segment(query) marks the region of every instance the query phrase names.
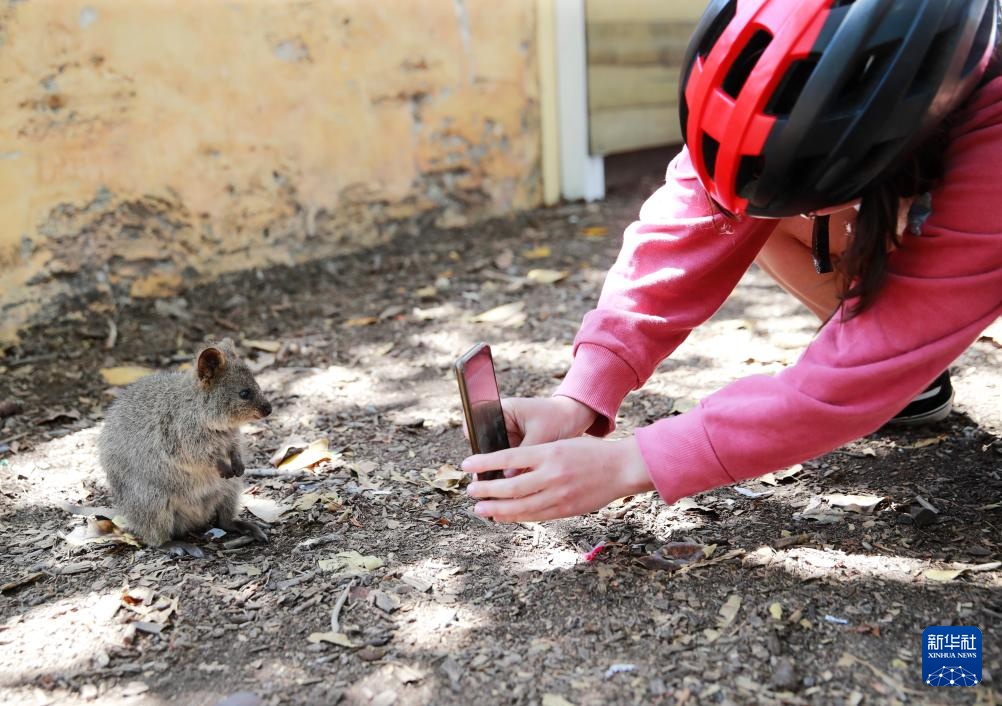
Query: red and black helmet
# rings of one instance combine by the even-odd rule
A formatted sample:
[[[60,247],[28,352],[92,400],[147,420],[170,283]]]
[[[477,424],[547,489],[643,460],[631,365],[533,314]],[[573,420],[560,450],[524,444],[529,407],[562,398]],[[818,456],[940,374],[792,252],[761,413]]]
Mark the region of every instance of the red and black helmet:
[[[680,115],[682,131],[694,165],[709,194],[727,211],[762,217],[781,217],[812,212],[856,199],[867,184],[888,170],[970,93],[984,72],[994,47],[999,0],[713,0],[702,18],[688,47],[680,85]]]

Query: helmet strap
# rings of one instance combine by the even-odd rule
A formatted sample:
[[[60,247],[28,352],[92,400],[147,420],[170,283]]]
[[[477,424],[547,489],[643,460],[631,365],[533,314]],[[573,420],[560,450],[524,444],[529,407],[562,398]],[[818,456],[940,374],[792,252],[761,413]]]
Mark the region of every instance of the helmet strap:
[[[814,217],[813,221],[812,242],[812,252],[815,269],[818,274],[832,273],[833,269],[829,249],[829,223],[830,217],[827,215]]]

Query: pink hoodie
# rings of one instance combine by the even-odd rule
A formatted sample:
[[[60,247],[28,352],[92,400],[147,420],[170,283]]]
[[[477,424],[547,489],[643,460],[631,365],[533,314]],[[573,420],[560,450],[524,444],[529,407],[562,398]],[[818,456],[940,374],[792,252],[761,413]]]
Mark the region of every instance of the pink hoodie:
[[[967,103],[947,151],[945,178],[932,195],[932,211],[919,236],[902,235],[903,246],[890,255],[884,286],[872,307],[848,322],[833,316],[794,365],[773,376],[755,375],[740,379],[706,398],[695,409],[636,430],[636,438],[654,484],[666,502],[802,462],[876,430],[900,410],[969,346],[1002,311],[1002,78],[984,85]],[[589,433],[602,436],[613,430],[616,413],[626,395],[644,384],[661,361],[722,304],[774,229],[777,221],[746,218],[731,220],[714,212],[684,149],[669,166],[666,182],[642,207],[640,218],[625,231],[622,251],[607,277],[597,308],[586,315],[574,345],[574,363],[556,393],[574,398],[601,414]]]

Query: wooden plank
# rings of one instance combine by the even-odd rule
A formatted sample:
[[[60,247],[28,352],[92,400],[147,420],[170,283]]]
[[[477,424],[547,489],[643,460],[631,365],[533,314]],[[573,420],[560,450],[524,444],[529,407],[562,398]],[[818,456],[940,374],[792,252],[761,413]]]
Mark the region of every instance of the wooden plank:
[[[603,22],[589,24],[587,30],[588,59],[590,64],[607,64],[630,65],[661,64],[681,66],[689,40],[695,28],[693,21],[677,22],[636,23],[632,22]]]
[[[607,21],[633,21],[642,23],[659,21],[698,20],[707,5],[707,0],[586,0],[586,18],[589,23]]]
[[[664,145],[680,144],[682,141],[677,108],[666,106],[647,106],[598,111],[590,115],[590,140],[592,153],[605,155]]]
[[[540,117],[541,139],[541,173],[543,185],[543,204],[549,206],[554,205],[559,201],[561,192],[560,171],[560,153],[557,87],[557,73],[555,11],[554,0],[537,0],[537,52],[539,68]]]
[[[605,109],[644,106],[673,106],[677,105],[679,74],[678,67],[657,65],[639,66],[588,65],[588,100],[590,113]]]

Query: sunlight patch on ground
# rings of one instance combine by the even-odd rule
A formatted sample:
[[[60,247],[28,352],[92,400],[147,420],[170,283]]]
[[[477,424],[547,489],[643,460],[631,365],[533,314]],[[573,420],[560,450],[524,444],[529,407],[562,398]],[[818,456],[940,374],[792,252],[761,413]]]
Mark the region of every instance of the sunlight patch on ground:
[[[83,481],[94,480],[100,475],[97,451],[97,439],[100,429],[95,427],[71,433],[40,445],[28,452],[11,458],[11,474],[15,477],[21,477],[28,482],[23,492],[18,493],[14,506],[17,510],[26,510],[37,506],[56,507],[65,502],[80,503],[85,501],[92,495]]]
[[[744,557],[747,565],[779,568],[804,580],[816,579],[822,577],[843,580],[856,580],[862,577],[913,584],[943,585],[924,576],[926,571],[941,569],[943,565],[919,559],[885,554],[877,555],[853,554],[834,549],[820,549],[805,547],[777,550],[767,547],[762,547]],[[992,577],[998,585],[1000,571],[982,573],[986,577]],[[946,565],[955,568],[972,566],[972,565]]]
[[[11,686],[26,683],[40,675],[58,672],[74,673],[98,660],[104,645],[121,644],[125,627],[115,622],[114,618],[120,607],[120,591],[81,595],[40,606],[8,621],[2,635],[4,647],[0,652],[0,685]]]

